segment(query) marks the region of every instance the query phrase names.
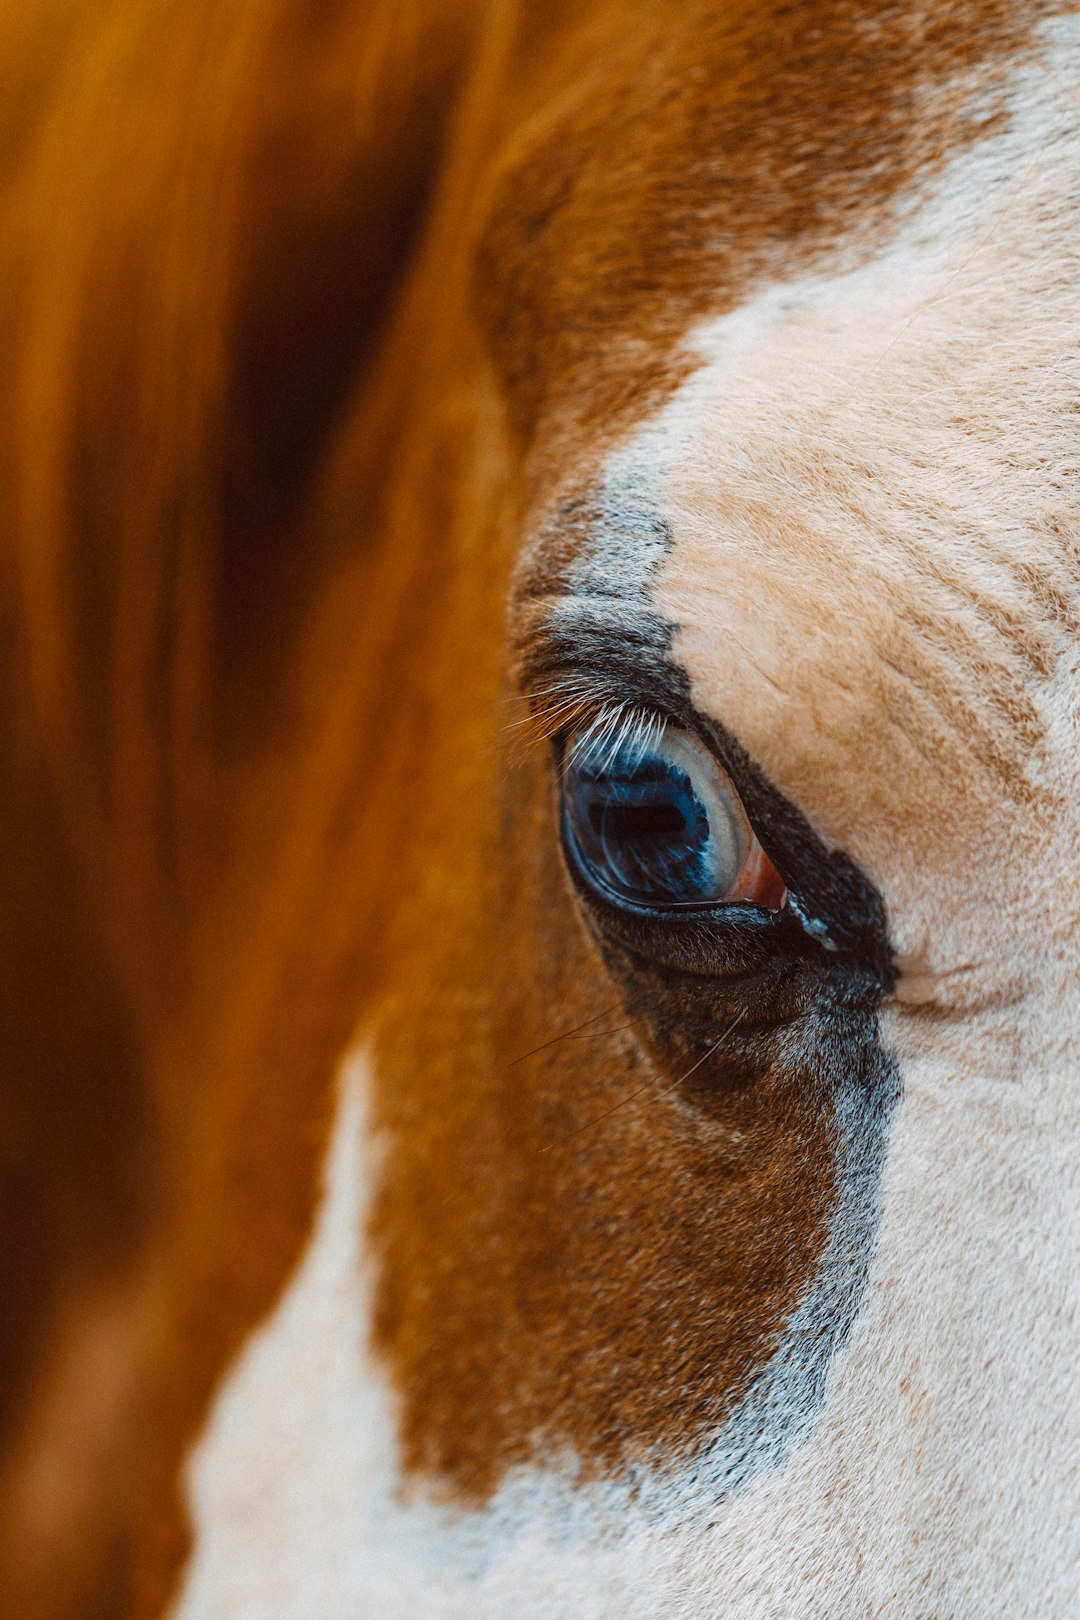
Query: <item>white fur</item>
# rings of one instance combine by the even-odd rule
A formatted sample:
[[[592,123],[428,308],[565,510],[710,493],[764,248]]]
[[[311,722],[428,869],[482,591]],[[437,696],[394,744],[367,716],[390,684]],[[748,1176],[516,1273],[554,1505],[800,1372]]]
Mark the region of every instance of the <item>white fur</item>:
[[[1080,302],[1078,59],[1064,25],[1055,55],[1018,85],[1011,128],[961,158],[888,249],[795,285],[777,286],[692,336],[702,364],[674,400],[618,454],[612,475],[647,482],[673,530],[651,588],[655,602],[684,627],[675,650],[691,674],[695,701],[730,727],[827,840],[847,849],[883,890],[906,973],[883,1019],[904,1080],[884,1173],[882,1224],[866,1300],[810,1438],[782,1468],[760,1476],[709,1514],[697,1498],[642,1510],[616,1493],[576,1493],[558,1468],[511,1479],[487,1514],[459,1519],[398,1493],[391,1402],[367,1349],[362,1217],[373,1147],[363,1134],[363,1061],[347,1068],[321,1212],[310,1249],[285,1296],[229,1374],[190,1469],[196,1547],[175,1620],[615,1620],[729,1619],[1064,1620],[1080,1612],[1080,1293],[1075,1246],[1080,1193],[1080,660],[1061,617],[1043,622],[1016,564],[1044,556],[1065,601],[1080,607],[1076,561]],[[1009,714],[989,701],[996,680],[1028,694],[1042,734],[1025,752]],[[1035,798],[1013,803],[995,774],[994,753],[1024,766]],[[964,623],[979,657],[953,653],[947,626]],[[1041,670],[1028,665],[1018,635],[1044,651]],[[903,616],[917,597],[924,641]]]
[[[527,1620],[725,1616],[738,1620],[927,1615],[937,1620],[1033,1620],[1074,1614],[1080,1604],[1080,1516],[1076,1513],[1080,1424],[1074,1376],[1078,1295],[1069,1243],[1076,1201],[1079,1118],[1047,1125],[1041,1104],[1060,1073],[1032,1089],[997,1079],[957,1078],[949,1066],[922,1057],[905,1066],[908,1087],[886,1174],[885,1220],[874,1290],[836,1371],[824,1420],[790,1466],[751,1485],[705,1527],[698,1508],[649,1525],[626,1503],[578,1495],[547,1477],[512,1480],[487,1515],[457,1521],[423,1502],[398,1502],[390,1399],[364,1347],[366,1292],[360,1235],[370,1150],[362,1129],[365,1063],[348,1066],[329,1159],[326,1194],[309,1252],[280,1305],[234,1367],[192,1463],[189,1482],[198,1543],[174,1620]]]

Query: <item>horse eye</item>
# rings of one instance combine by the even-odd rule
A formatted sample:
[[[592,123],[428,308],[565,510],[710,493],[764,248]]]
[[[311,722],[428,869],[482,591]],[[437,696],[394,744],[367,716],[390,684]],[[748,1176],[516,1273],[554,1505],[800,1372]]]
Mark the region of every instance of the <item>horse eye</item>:
[[[772,910],[781,910],[786,898],[785,884],[755,836],[732,781],[701,742],[689,734],[670,727],[644,726],[615,741],[601,733],[578,732],[566,741],[562,787],[566,836],[584,877],[609,898],[651,907],[698,906],[741,901]]]

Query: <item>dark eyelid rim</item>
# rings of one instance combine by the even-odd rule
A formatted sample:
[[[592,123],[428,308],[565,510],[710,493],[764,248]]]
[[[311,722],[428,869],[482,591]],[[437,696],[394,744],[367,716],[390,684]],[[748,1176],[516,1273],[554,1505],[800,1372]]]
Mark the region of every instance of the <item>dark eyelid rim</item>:
[[[720,981],[786,985],[789,992],[800,967],[825,966],[839,960],[826,954],[805,932],[789,909],[773,913],[743,901],[650,907],[618,897],[585,871],[563,821],[561,835],[565,866],[591,929],[603,940],[647,967],[714,984]]]
[[[697,709],[691,701],[688,676],[670,653],[669,636],[658,637],[655,616],[624,601],[589,597],[560,599],[536,615],[523,646],[519,642],[518,675],[525,694],[563,684],[569,692],[588,693],[599,704],[623,705],[658,713],[670,724],[699,738],[732,779],[757,838],[785,880],[795,913],[820,938],[827,937],[841,954],[853,956],[873,972],[884,994],[894,987],[896,972],[883,900],[874,885],[842,851],[828,849],[799,809],[774,787],[738,740],[717,720]],[[700,919],[702,908],[691,908]]]

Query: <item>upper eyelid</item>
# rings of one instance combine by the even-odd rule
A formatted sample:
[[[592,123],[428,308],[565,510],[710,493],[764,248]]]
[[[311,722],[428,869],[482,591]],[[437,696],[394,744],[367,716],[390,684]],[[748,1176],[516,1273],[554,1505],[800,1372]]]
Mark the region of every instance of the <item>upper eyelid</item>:
[[[522,590],[513,599],[508,617],[514,679],[523,696],[543,694],[550,686],[574,686],[596,701],[619,700],[632,692],[647,698],[657,679],[670,655],[669,626],[662,627],[648,604],[617,593]],[[654,696],[661,700],[665,683],[661,677]]]

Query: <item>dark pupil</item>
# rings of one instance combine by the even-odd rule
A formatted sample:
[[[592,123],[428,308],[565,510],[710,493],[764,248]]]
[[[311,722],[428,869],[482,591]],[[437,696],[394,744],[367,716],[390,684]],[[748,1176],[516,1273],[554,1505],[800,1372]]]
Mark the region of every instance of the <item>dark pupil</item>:
[[[687,773],[655,755],[628,766],[617,758],[602,772],[588,762],[570,771],[567,783],[567,814],[580,853],[597,878],[621,896],[649,903],[693,902],[709,896],[714,879],[710,862],[710,830],[708,816]]]
[[[596,835],[612,842],[670,841],[685,837],[686,821],[682,809],[670,802],[623,804],[595,800],[589,807],[589,820]]]

